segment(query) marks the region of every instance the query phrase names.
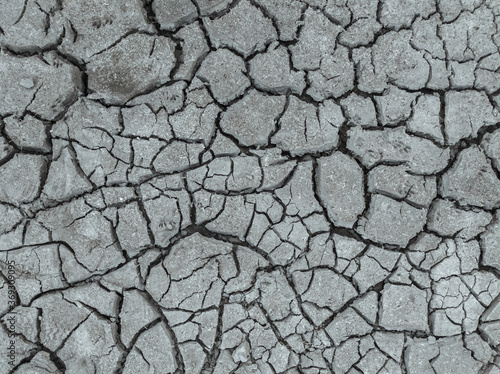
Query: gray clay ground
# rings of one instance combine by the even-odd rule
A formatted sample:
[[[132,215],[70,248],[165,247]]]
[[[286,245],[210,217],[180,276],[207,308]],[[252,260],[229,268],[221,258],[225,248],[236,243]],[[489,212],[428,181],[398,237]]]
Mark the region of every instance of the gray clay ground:
[[[0,374],[165,374],[169,373],[408,374],[500,374],[500,0],[0,0]]]

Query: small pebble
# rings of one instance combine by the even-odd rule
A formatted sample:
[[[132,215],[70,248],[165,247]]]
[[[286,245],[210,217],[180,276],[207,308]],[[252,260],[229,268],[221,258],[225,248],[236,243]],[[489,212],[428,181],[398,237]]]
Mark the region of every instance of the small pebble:
[[[34,87],[34,85],[35,85],[33,80],[29,78],[25,79],[21,79],[20,81],[20,85],[25,88],[30,89]]]

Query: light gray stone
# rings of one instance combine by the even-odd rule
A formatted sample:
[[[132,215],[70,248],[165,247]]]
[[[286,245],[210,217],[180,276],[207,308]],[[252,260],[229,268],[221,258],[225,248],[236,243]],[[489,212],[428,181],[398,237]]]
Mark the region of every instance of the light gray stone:
[[[428,78],[429,70],[429,66],[423,55],[423,51],[418,51],[412,48],[410,42],[413,33],[409,30],[404,30],[397,32],[390,32],[379,37],[372,49],[373,62],[375,70],[381,74],[384,79],[399,87],[404,89],[417,90],[425,87]]]
[[[144,34],[131,34],[112,47],[90,58],[87,64],[88,84],[89,89],[92,93],[90,97],[96,99],[102,99],[111,104],[122,104],[134,97],[169,81],[171,72],[175,64],[174,50],[175,46],[171,39],[161,36],[151,36]],[[134,67],[132,70],[129,61],[134,60]]]
[[[318,194],[327,211],[329,217],[336,226],[347,227],[352,228],[355,223],[364,210],[365,206],[363,181],[364,177],[362,170],[355,160],[340,152],[335,152],[331,156],[323,157],[318,160],[318,166],[316,178],[318,189]]]
[[[372,167],[380,163],[403,164],[407,165],[409,171],[418,174],[433,174],[442,170],[447,166],[450,156],[450,150],[446,148],[444,149],[437,146],[428,140],[406,134],[404,127],[389,128],[380,131],[366,130],[359,127],[355,127],[348,130],[347,148],[360,158],[361,162],[367,167]]]
[[[269,137],[276,129],[276,125],[278,117],[283,111],[285,104],[285,96],[269,96],[252,89],[239,101],[231,105],[221,116],[220,124],[221,128],[224,132],[233,136],[237,139],[239,143],[245,146],[259,147],[267,145],[269,141]]]
[[[311,70],[318,69],[323,58],[333,53],[336,42],[337,35],[342,31],[341,27],[331,22],[324,14],[310,7],[305,12],[304,21],[304,25],[301,30],[299,39],[297,43],[289,47],[292,55],[292,61],[294,68],[301,70]]]
[[[360,373],[378,372],[384,369],[387,371],[389,367],[388,363],[393,361],[388,361],[386,355],[379,350],[375,348],[368,351],[355,366],[360,369]]]
[[[405,0],[403,1],[389,0],[384,2],[381,9],[381,22],[385,27],[392,28],[397,30],[404,27],[409,27],[413,22],[415,17],[419,15],[422,17],[426,18],[436,11],[436,4],[430,0],[419,0],[415,1]]]
[[[0,136],[0,162],[2,162],[6,159],[11,156],[14,151],[14,146],[10,145],[6,138],[4,136]],[[9,117],[6,119],[9,120]]]
[[[196,224],[203,224],[213,220],[220,214],[224,206],[225,200],[225,196],[220,195],[211,193],[205,190],[199,190],[193,194],[193,199],[196,215]]]
[[[290,66],[289,53],[285,47],[273,43],[265,53],[259,54],[254,57],[250,60],[250,75],[256,87],[263,90],[278,94],[284,94],[291,92],[300,95],[306,86],[305,77],[305,73],[301,71],[292,71]]]
[[[44,152],[45,153],[50,151],[51,145],[48,136],[48,131],[49,127],[43,122],[30,115],[27,115],[22,119],[12,116],[4,119],[5,127],[5,132],[20,150]]]
[[[20,374],[20,373],[31,374],[57,374],[58,370],[56,364],[52,361],[48,352],[40,351],[28,362],[23,364],[18,367],[15,373]]]
[[[216,19],[204,18],[204,24],[212,43],[216,48],[225,47],[231,48],[244,56],[245,58],[257,51],[261,51],[269,44],[278,38],[277,33],[270,19],[266,18],[259,9],[252,5],[250,1],[246,0],[242,0],[227,13]]]
[[[474,9],[474,2],[466,2],[462,3],[461,1],[457,0],[452,1],[439,3],[438,8],[443,18],[443,22],[450,22],[454,20],[459,16],[462,11],[467,11],[472,12]]]
[[[58,351],[58,355],[68,368],[67,372],[76,374],[85,371],[91,371],[95,370],[96,373],[105,373],[115,368],[119,361],[123,352],[115,343],[116,324],[101,318],[92,313],[88,318],[78,325],[65,342],[61,349]],[[78,357],[83,352],[89,357],[85,360],[82,360]],[[106,351],[106,355],[101,354]]]
[[[500,341],[500,335],[498,332],[498,327],[500,324],[498,300],[494,300],[486,311],[481,315],[481,321],[479,329],[481,333],[485,334],[491,344],[498,345]]]
[[[461,62],[473,59],[477,61],[488,54],[497,52],[497,48],[491,36],[495,34],[496,25],[494,21],[494,16],[492,11],[485,6],[481,6],[477,3],[477,8],[474,7],[473,2],[470,2],[470,7],[467,12],[456,14],[457,19],[453,22],[440,26],[440,35],[443,40],[448,59]],[[466,28],[468,24],[474,24],[478,26],[473,35],[468,36]]]
[[[35,300],[32,304],[33,307],[41,309],[46,318],[42,318],[40,322],[40,342],[54,350],[61,346],[64,340],[69,337],[73,330],[81,323],[90,316],[91,312],[85,308],[80,308],[74,304],[66,301],[61,293],[56,292],[54,293],[49,293]]]
[[[272,148],[261,151],[254,151],[252,152],[260,157],[261,164],[263,172],[263,181],[259,190],[264,191],[270,190],[272,191],[283,186],[292,174],[297,162],[294,160],[289,160],[281,154],[281,150],[278,148]]]
[[[146,104],[142,104],[131,108],[123,108],[121,111],[123,122],[123,126],[124,128],[121,135],[126,136],[130,136],[146,138],[150,138],[151,136],[155,136],[167,141],[172,138],[172,133],[171,129],[168,125],[168,117],[165,111],[161,110],[157,113],[152,112]]]
[[[462,340],[461,337],[453,337],[451,338],[446,338],[438,340],[439,348],[439,356],[436,357],[436,360],[432,361],[432,366],[436,373],[451,374],[464,369],[466,372],[475,373],[479,371],[483,364],[473,358],[471,352],[466,349]]]
[[[500,182],[492,168],[490,161],[486,158],[482,150],[477,145],[473,145],[468,148],[464,149],[458,156],[452,167],[443,175],[440,188],[440,192],[442,196],[457,200],[460,205],[471,205],[486,209],[491,209],[497,206],[500,202]]]
[[[479,334],[474,333],[465,336],[464,341],[464,345],[468,350],[472,351],[472,354],[475,359],[482,362],[489,362],[492,358],[494,356],[494,352],[492,348],[481,338]]]
[[[455,241],[457,248],[456,247],[457,254],[460,260],[460,265],[461,273],[468,273],[478,269],[479,260],[481,255],[481,249],[479,244],[477,240],[466,241],[459,239]]]
[[[121,341],[126,347],[130,347],[136,334],[145,326],[152,322],[159,317],[158,312],[151,306],[149,302],[143,294],[136,290],[125,291],[123,298],[123,303],[119,312],[119,316],[121,325],[120,337]]]
[[[344,119],[340,107],[332,101],[326,101],[319,105],[319,110],[312,104],[305,102],[293,95],[289,97],[289,102],[284,113],[279,121],[279,131],[275,133],[271,139],[271,142],[292,155],[303,155],[307,153],[321,152],[334,148],[338,143],[338,131]]]
[[[377,106],[380,121],[383,126],[392,125],[396,125],[403,121],[407,120],[409,118],[415,100],[418,95],[416,93],[412,93],[396,88],[398,87],[390,86],[382,96],[375,96],[374,100]]]
[[[340,103],[345,112],[346,115],[350,122],[351,122],[355,125],[363,126],[364,127],[377,126],[378,122],[377,120],[377,116],[374,104],[370,97],[363,97],[358,95],[352,92],[349,96],[341,100]]]
[[[203,16],[209,15],[213,13],[223,11],[231,2],[231,0],[193,0],[198,6],[198,7],[200,11],[200,15]]]
[[[93,185],[102,186],[106,184],[119,183],[127,183],[127,171],[128,157],[120,157],[120,154],[116,155],[104,148],[90,149],[75,143],[73,147],[75,154],[76,170]],[[118,138],[116,143],[122,145],[122,147],[114,147],[112,148],[119,151],[130,151],[130,145],[126,139],[121,144],[117,141],[122,139]]]
[[[378,331],[373,334],[375,342],[379,348],[397,362],[400,362],[404,346],[404,342],[405,338],[403,333],[395,333]]]
[[[395,267],[396,263],[400,256],[400,253],[385,250],[379,247],[371,246],[368,249],[359,260],[360,268],[352,278],[355,285],[356,284],[361,293],[365,293],[368,289],[384,280],[392,271]]]
[[[221,213],[212,221],[207,224],[206,228],[214,232],[225,235],[238,237],[243,240],[251,221],[254,210],[254,204],[246,201],[244,196],[238,195],[240,196],[230,196],[226,197],[224,207]]]
[[[445,60],[437,58],[432,58],[428,53],[424,53],[424,57],[429,65],[430,69],[430,73],[428,80],[426,84],[426,88],[433,90],[448,90],[450,87],[450,79],[451,73],[447,64]]]
[[[41,191],[41,181],[46,172],[47,162],[45,157],[39,155],[23,154],[18,153],[10,160],[0,167],[0,174],[3,176],[0,179],[0,200],[17,206],[24,203],[30,203],[38,197]]]
[[[333,341],[336,346],[347,340],[350,336],[354,335],[358,336],[368,334],[372,331],[372,327],[351,308],[348,308],[335,316],[334,320],[325,328],[326,331]]]
[[[198,234],[194,234],[173,246],[169,254],[162,262],[154,267],[156,273],[148,281],[146,289],[150,292],[157,303],[166,308],[178,308],[188,311],[196,311],[200,309],[219,306],[225,282],[236,275],[236,269],[231,252],[233,246],[213,239],[206,238]],[[162,278],[167,280],[167,284],[157,284]],[[221,278],[218,277],[219,263],[221,264]],[[212,280],[207,283],[207,279]]]
[[[245,89],[250,86],[250,82],[245,74],[247,71],[243,59],[226,49],[220,49],[210,53],[203,61],[197,73],[197,77],[203,81],[207,85],[217,101],[222,104],[227,104],[244,93]]]
[[[439,348],[435,341],[434,337],[426,339],[411,339],[408,344],[408,348],[405,350],[404,359],[405,364],[408,370],[408,374],[434,374],[435,372],[431,363],[435,358],[439,356]]]
[[[119,118],[119,109],[115,107],[107,108],[103,105],[97,102],[85,98],[81,98],[71,106],[62,119],[56,122],[52,127],[50,133],[53,138],[59,138],[67,140],[75,140],[79,142],[81,146],[91,150],[103,148],[109,151],[113,151],[113,143],[119,141],[117,136],[121,130]],[[55,157],[62,151],[59,149],[65,146],[65,142],[56,143],[56,139],[52,139]],[[120,150],[119,153],[125,153],[125,150]]]
[[[57,201],[64,201],[69,199],[72,197],[88,192],[92,189],[92,185],[78,166],[75,160],[75,157],[66,146],[61,152],[58,158],[52,161],[49,168],[46,182],[43,188],[42,193],[49,199]]]
[[[361,296],[357,299],[353,301],[352,306],[357,312],[371,323],[374,324],[376,323],[378,313],[379,297],[377,292],[373,291],[369,291]]]
[[[383,195],[375,194],[371,197],[370,206],[366,215],[359,220],[356,229],[363,237],[381,243],[397,245],[403,247],[422,230],[426,222],[426,217],[427,211],[423,208],[416,208],[404,202],[399,202]]]
[[[477,62],[470,60],[472,61],[463,62],[451,61],[450,65],[452,73],[450,77],[451,85],[452,89],[469,89],[473,88],[476,79],[477,67]]]
[[[387,284],[382,291],[380,317],[380,325],[388,330],[403,331],[421,331],[426,332],[429,330],[428,323],[428,307],[427,305],[428,299],[426,291],[421,290],[414,286],[397,285]]]
[[[111,222],[102,214],[83,205],[83,201],[80,199],[59,206],[50,210],[38,213],[37,220],[50,230],[52,234],[52,240],[64,242],[71,248],[78,262],[90,272],[103,272],[117,266],[125,261],[114,236],[114,230]]]
[[[444,144],[443,128],[441,126],[440,118],[441,102],[440,98],[437,94],[431,95],[425,94],[418,97],[413,108],[413,112],[411,118],[406,123],[407,129],[416,135],[428,136],[440,144]]]
[[[497,128],[500,99],[500,3],[496,0],[148,0],[72,2],[68,0],[0,0],[0,350],[15,340],[16,360],[0,367],[0,374],[69,373],[157,373],[275,374],[384,373],[389,374],[500,373],[495,347],[500,346],[500,268],[498,244],[500,240],[500,132]]]
[[[348,0],[347,5],[352,14],[353,20],[356,20],[364,18],[371,18],[375,19],[377,16],[377,10],[378,0]]]
[[[382,27],[374,18],[360,18],[347,27],[345,31],[341,33],[339,37],[339,41],[344,45],[351,48],[367,45],[373,42],[375,38],[375,34],[379,32]]]
[[[185,26],[174,35],[181,39],[182,55],[180,63],[174,77],[177,79],[191,80],[195,74],[196,70],[204,58],[210,50],[204,33],[199,22],[198,21]]]
[[[356,67],[357,65],[356,74],[357,86],[360,91],[367,93],[382,93],[387,88],[388,88],[386,76],[379,71],[374,65],[372,53],[372,48],[362,47],[353,49],[352,56],[353,61]]]
[[[262,172],[257,157],[251,156],[237,156],[235,157],[224,157],[216,158],[208,164],[208,170],[205,178],[203,184],[204,189],[211,192],[224,193],[225,191],[242,192],[248,192],[256,189],[260,185],[262,178]]]
[[[151,244],[147,229],[147,223],[142,213],[139,208],[138,204],[134,202],[118,210],[118,215],[119,219],[116,231],[121,247],[127,252],[130,257],[132,257]]]
[[[358,294],[354,287],[343,277],[328,269],[317,269],[309,273],[310,282],[304,292],[302,292],[301,298],[303,302],[311,302],[316,306],[322,308],[326,308],[330,311],[330,315],[336,312],[358,295]]]
[[[79,92],[83,89],[80,71],[77,67],[67,62],[53,51],[44,53],[40,57],[16,57],[1,51],[0,56],[0,90],[2,94],[0,101],[0,114],[4,116],[11,113],[21,116],[27,111],[31,111],[45,120],[53,120],[60,116],[76,99]],[[23,87],[20,82],[30,78],[34,85],[30,88]]]
[[[143,281],[140,277],[140,262],[145,262],[149,260],[150,251],[144,258],[140,258],[138,261],[132,260],[117,269],[110,272],[103,276],[100,282],[102,286],[111,291],[122,293],[127,289],[133,289],[131,288],[142,289],[143,287]],[[115,305],[112,305],[113,311],[110,315],[115,316]]]
[[[23,218],[23,216],[20,210],[11,206],[7,204],[0,204],[0,234],[4,234],[10,231],[19,223],[20,223]]]
[[[0,36],[0,45],[8,47],[10,50],[18,52],[31,52],[42,49],[47,49],[57,44],[59,38],[64,34],[62,18],[58,11],[56,2],[52,2],[46,9],[34,0],[24,1],[13,4],[6,1],[1,2],[3,10],[0,19],[0,27],[3,31]],[[50,12],[52,15],[46,14]]]
[[[441,279],[455,275],[459,275],[461,272],[461,263],[460,259],[457,254],[457,247],[454,241],[450,240],[445,240],[439,245],[437,252],[441,252],[444,258],[437,261],[436,260],[437,264],[432,267],[430,276],[434,281],[438,281]],[[433,331],[436,332],[436,329]]]
[[[239,292],[250,289],[254,283],[256,273],[259,269],[269,265],[269,263],[266,259],[249,248],[238,246],[236,249],[236,257],[240,266],[240,271],[238,275],[231,278],[227,283],[224,290],[228,293]]]
[[[149,225],[155,240],[155,244],[161,246],[166,246],[170,243],[170,239],[176,235],[179,231],[187,226],[189,218],[184,216],[183,207],[187,208],[189,201],[186,193],[177,195],[174,193],[168,193],[166,197],[163,195],[155,199],[148,200],[144,202],[144,207],[150,221]]]
[[[71,55],[79,61],[86,63],[90,61],[92,57],[110,47],[126,35],[134,31],[153,32],[155,28],[148,22],[146,13],[140,0],[133,0],[124,4],[118,0],[110,0],[105,3],[98,0],[90,0],[84,3],[76,2],[69,0],[64,0],[61,4],[61,14],[64,18],[64,35],[59,49],[64,53]]]
[[[320,70],[310,71],[308,74],[308,81],[310,86],[306,93],[317,101],[322,101],[329,98],[337,98],[341,96],[354,88],[354,65],[349,58],[349,49],[339,45],[332,54],[327,55],[321,59]]]
[[[350,260],[356,257],[362,251],[367,248],[366,244],[351,237],[343,236],[334,233],[333,239],[335,243],[335,251],[338,257]]]
[[[487,133],[485,134],[481,143],[481,147],[485,153],[492,162],[493,166],[500,172],[500,131],[497,130],[491,133]]]
[[[428,218],[427,228],[441,236],[454,237],[469,240],[484,232],[493,218],[491,214],[481,210],[476,209],[476,211],[470,210],[462,210],[455,206],[452,201],[439,199],[432,204],[432,206],[429,211]]]
[[[156,18],[162,29],[172,31],[184,24],[190,23],[193,20],[198,16],[197,9],[191,0],[154,0],[152,3],[152,9],[155,14]]]
[[[308,3],[312,6],[315,6],[321,8],[324,4],[324,12],[327,17],[332,20],[333,23],[341,25],[342,27],[346,27],[350,23],[351,17],[351,13],[347,7],[347,0],[321,1],[315,0],[305,0],[304,2]]]
[[[418,13],[413,15],[418,17],[416,18],[412,25],[413,35],[411,41],[416,49],[428,51],[434,58],[445,59],[446,57],[443,42],[437,34],[441,31],[438,29],[441,24],[441,20],[438,13],[429,17],[430,14],[425,15],[421,13]],[[421,1],[419,5],[427,2],[426,7],[429,10],[435,6],[427,1]],[[401,3],[396,6],[415,5],[413,4],[407,4]]]
[[[488,94],[494,94],[500,87],[498,68],[500,67],[500,59],[498,53],[494,53],[487,56],[480,60],[478,66],[477,70],[474,71],[475,77],[474,87],[479,90],[484,90]]]
[[[214,157],[221,156],[235,156],[240,154],[240,150],[233,140],[224,135],[220,131],[216,131],[214,139],[211,145],[210,150]]]
[[[491,303],[490,291],[493,295],[498,295],[498,286],[494,279],[481,273],[474,272],[470,275],[454,276],[444,278],[435,283],[435,290],[431,299],[429,306],[435,310],[430,317],[433,334],[437,336],[451,336],[459,334],[462,330],[467,333],[471,333],[477,330],[479,322],[479,318],[486,308],[481,303]],[[488,300],[481,296],[488,295]],[[488,289],[489,292],[482,293]],[[490,284],[486,283],[492,281]]]
[[[341,372],[347,373],[355,363],[359,361],[361,357],[359,350],[359,338],[351,338],[340,344],[338,348],[334,349],[336,350],[329,355],[333,356],[331,360],[337,369],[343,371]],[[352,368],[352,373],[357,374],[354,367]]]
[[[188,371],[196,374],[201,373],[201,371],[205,361],[205,354],[201,345],[196,342],[187,342],[180,345],[179,350],[181,353],[185,366]]]
[[[413,204],[424,207],[428,207],[437,194],[437,185],[435,176],[420,176],[409,174],[405,165],[395,166],[390,166],[380,165],[371,169],[368,175],[368,191],[374,193],[380,193],[396,199],[402,199]]]
[[[154,372],[175,373],[177,366],[177,362],[175,358],[176,351],[174,343],[166,326],[161,322],[151,328],[146,330],[140,335],[131,351],[128,355],[124,364],[123,373],[128,374],[136,373],[146,371],[152,369]],[[163,354],[159,355],[156,350],[160,345]]]
[[[1,268],[4,274],[9,274],[7,263],[11,264],[11,276],[17,275],[14,283],[21,303],[25,304],[29,304],[37,294],[62,288],[66,285],[59,276],[59,271],[60,263],[58,253],[58,246],[53,244],[50,244],[41,246],[21,248],[8,253],[4,251],[0,252],[2,263]]]
[[[188,143],[181,141],[173,141],[166,146],[155,158],[153,162],[153,166],[156,171],[163,173],[171,173],[180,171],[199,164],[199,155],[204,149],[204,145],[197,143]]]
[[[301,255],[290,267],[290,271],[295,273],[295,271],[306,271],[310,269],[323,266],[328,267],[335,263],[336,257],[333,240],[330,239],[328,233],[322,233],[311,238],[309,245],[310,246],[309,250]],[[301,281],[310,280],[309,273],[304,276],[299,277]],[[308,285],[308,282],[301,284],[300,290],[304,291]],[[295,288],[299,291],[299,286]]]
[[[300,162],[297,166],[290,181],[283,187],[274,191],[275,196],[281,201],[285,209],[287,215],[292,216],[308,217],[314,212],[323,213],[322,207],[321,207],[314,194],[314,183],[313,185],[314,171],[312,162]]]
[[[488,226],[486,230],[481,236],[481,245],[483,253],[482,259],[481,261],[483,265],[490,266],[500,270],[500,250],[497,244],[500,239],[500,217],[498,213],[496,213],[494,221]]]
[[[173,133],[176,139],[183,140],[189,142],[200,142],[207,146],[208,146],[215,132],[215,123],[220,111],[220,109],[214,104],[210,104],[205,107],[201,107],[194,103],[190,103],[185,106],[183,111],[178,112],[172,115],[168,118],[168,122],[170,123]],[[167,127],[166,121],[162,125]]]
[[[185,98],[184,90],[186,89],[187,84],[184,82],[177,82],[163,86],[149,93],[142,95],[136,97],[127,102],[127,106],[139,106],[144,104],[151,108],[152,112],[157,113],[162,109],[163,109],[169,114],[179,111],[183,106]]]
[[[299,20],[306,5],[299,2],[293,2],[286,0],[255,0],[255,3],[262,7],[274,21],[279,33],[279,39],[283,41],[291,41],[295,39],[299,25]]]
[[[97,282],[88,282],[67,289],[62,291],[63,295],[65,299],[78,305],[84,305],[92,308],[103,316],[110,318],[114,318],[119,302],[119,296],[114,292],[110,291],[103,287]]]
[[[464,274],[462,278],[464,282],[469,288],[471,293],[475,295],[477,301],[485,305],[490,305],[500,293],[500,281],[497,279],[495,274],[491,272],[483,270],[479,270],[468,274]],[[466,311],[470,318],[477,319],[480,315],[475,313],[472,311]],[[467,332],[472,332],[470,328],[466,328]],[[481,306],[480,310],[483,310],[484,306]],[[475,326],[465,326],[470,327],[475,328]]]
[[[498,121],[498,113],[491,105],[485,93],[468,90],[466,91],[450,91],[445,94],[445,119],[444,124],[447,143],[452,145],[457,143],[460,139],[471,137],[476,137],[479,129],[484,126],[492,125]]]

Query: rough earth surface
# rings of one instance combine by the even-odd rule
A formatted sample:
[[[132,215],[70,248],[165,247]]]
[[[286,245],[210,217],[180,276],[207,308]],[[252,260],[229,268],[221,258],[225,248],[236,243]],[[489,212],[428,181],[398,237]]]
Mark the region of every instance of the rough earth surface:
[[[0,374],[280,374],[500,374],[500,1],[491,0],[0,0]]]

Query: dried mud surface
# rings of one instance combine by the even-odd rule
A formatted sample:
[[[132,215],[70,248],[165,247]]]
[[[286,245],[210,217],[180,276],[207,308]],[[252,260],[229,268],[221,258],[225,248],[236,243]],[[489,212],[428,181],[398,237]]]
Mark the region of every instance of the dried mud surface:
[[[500,374],[500,1],[489,0],[0,0],[0,374],[92,374],[243,373],[334,374]]]

